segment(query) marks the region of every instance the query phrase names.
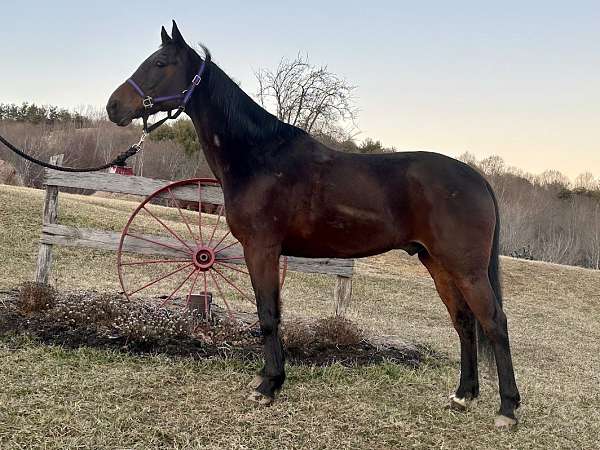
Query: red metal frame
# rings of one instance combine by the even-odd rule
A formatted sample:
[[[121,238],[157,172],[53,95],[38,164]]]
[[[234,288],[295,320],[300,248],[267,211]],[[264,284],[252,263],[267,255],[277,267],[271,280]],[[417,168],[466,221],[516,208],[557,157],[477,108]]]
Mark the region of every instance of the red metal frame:
[[[109,169],[108,173],[114,173],[127,176],[131,176],[134,175],[133,168],[129,166],[111,166]]]
[[[191,267],[191,270],[170,294],[163,296],[162,307],[174,299],[176,294],[189,282],[190,287],[185,289],[186,295],[186,306],[189,306],[190,298],[197,286],[202,285],[203,292],[208,292],[210,285],[214,285],[229,314],[233,318],[233,312],[221,284],[225,283],[236,291],[245,300],[255,305],[253,292],[245,292],[225,271],[229,270],[240,274],[245,277],[249,277],[249,272],[242,266],[238,267],[232,261],[245,259],[243,256],[219,256],[221,252],[236,245],[242,245],[236,240],[219,249],[231,233],[229,229],[214,245],[216,231],[224,214],[224,205],[219,206],[217,218],[212,230],[203,230],[202,209],[202,185],[220,186],[217,180],[204,178],[195,178],[172,183],[157,190],[146,198],[134,211],[122,232],[117,254],[117,261],[119,280],[125,296],[131,300],[133,296],[172,277]],[[178,251],[182,255],[157,260],[145,259],[138,261],[125,261],[123,247],[127,237],[144,241],[153,245]],[[177,209],[180,217],[195,245],[185,239],[145,206],[158,197],[169,198]],[[131,225],[141,212],[160,224],[161,228],[177,241],[182,247],[162,242],[130,232]],[[192,225],[181,210],[180,201],[175,198],[173,191],[178,187],[198,185],[198,236],[192,230]],[[163,265],[169,272],[158,277],[138,288],[130,288],[124,268],[143,270],[147,264],[162,269]],[[280,284],[283,285],[287,269],[287,258],[283,257],[281,264],[281,275]],[[177,264],[173,271],[168,264]],[[199,284],[200,274],[203,278]]]

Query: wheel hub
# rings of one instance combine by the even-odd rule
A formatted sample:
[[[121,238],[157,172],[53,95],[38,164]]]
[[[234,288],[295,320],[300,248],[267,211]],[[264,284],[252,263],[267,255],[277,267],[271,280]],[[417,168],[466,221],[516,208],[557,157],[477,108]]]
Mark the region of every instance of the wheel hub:
[[[203,246],[197,248],[193,255],[193,262],[198,269],[202,271],[206,271],[210,269],[213,265],[215,261],[215,254],[213,249],[209,247]]]

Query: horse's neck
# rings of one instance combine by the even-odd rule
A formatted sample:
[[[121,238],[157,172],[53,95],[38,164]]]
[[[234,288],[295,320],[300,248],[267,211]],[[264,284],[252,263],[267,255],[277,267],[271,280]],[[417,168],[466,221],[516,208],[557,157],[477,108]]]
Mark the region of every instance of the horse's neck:
[[[211,133],[211,127],[204,123],[204,120],[199,116],[195,114],[190,114],[197,135],[206,160],[213,174],[220,180],[222,180],[224,166],[227,162],[223,159],[223,155],[219,155],[217,144],[221,145],[217,133]],[[212,143],[211,140],[211,134],[212,136]]]
[[[215,126],[216,121],[220,119],[209,111],[202,114],[190,114],[193,123],[208,165],[213,173],[223,185],[225,183],[225,179],[233,166],[243,163],[245,158],[249,157],[250,147],[249,143],[240,142],[236,145],[233,140],[222,127]]]
[[[261,144],[269,140],[260,134],[266,125],[273,125],[274,118],[252,100],[219,68],[211,63],[208,84],[200,94],[194,98],[188,113],[193,122],[203,150],[210,168],[223,184],[228,174],[236,171],[236,167],[248,167],[250,161],[257,160],[253,156],[253,152],[260,151]]]

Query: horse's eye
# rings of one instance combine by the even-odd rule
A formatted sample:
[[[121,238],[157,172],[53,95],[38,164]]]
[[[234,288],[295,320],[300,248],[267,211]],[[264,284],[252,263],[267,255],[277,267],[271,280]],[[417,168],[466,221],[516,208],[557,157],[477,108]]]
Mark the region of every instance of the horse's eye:
[[[165,67],[166,65],[165,63],[161,61],[157,61],[156,64],[157,67]]]

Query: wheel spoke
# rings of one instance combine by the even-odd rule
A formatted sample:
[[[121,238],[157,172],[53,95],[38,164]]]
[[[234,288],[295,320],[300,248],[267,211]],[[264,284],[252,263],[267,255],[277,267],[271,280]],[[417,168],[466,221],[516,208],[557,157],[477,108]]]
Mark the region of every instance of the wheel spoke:
[[[163,226],[172,236],[186,247],[192,252],[194,251],[183,239],[179,237],[177,233],[174,231],[160,219],[154,215],[151,211],[144,206],[142,208],[151,216]]]
[[[221,250],[217,250],[219,246],[224,240],[225,238],[231,234],[231,232],[229,229],[227,232],[221,239],[214,247],[214,251],[217,252]]]
[[[260,325],[260,320],[257,320],[246,326],[245,330],[250,330],[256,326],[257,324]]]
[[[245,259],[245,257],[243,256],[237,256],[235,257],[231,257],[219,258],[215,259],[215,262],[219,261],[223,261],[236,260]]]
[[[233,313],[219,284],[216,278],[212,272],[211,270],[210,272],[211,278],[212,278],[215,285],[216,286],[219,293],[224,302],[229,315],[230,319],[234,320],[235,318],[234,314]]]
[[[179,206],[179,200],[175,198],[173,194],[172,193],[171,189],[168,189],[169,196],[170,196],[172,200],[175,204],[180,216],[182,219],[190,235],[194,241],[194,242],[198,243],[198,239],[197,238],[193,233],[191,229],[191,227],[189,223]]]
[[[200,245],[203,245],[202,226],[202,208],[201,187],[201,182],[198,181],[197,186],[198,184],[198,226],[200,241]]]
[[[187,297],[186,306],[189,310],[190,300],[191,302],[191,296],[195,287],[200,274],[200,271],[196,270],[196,275],[193,281]]]
[[[256,303],[250,299],[248,295],[245,293],[239,288],[230,280],[226,277],[217,269],[213,266],[213,270],[218,274],[232,287],[238,292],[242,295],[242,297],[249,301],[250,303],[254,305]]]
[[[280,270],[280,293],[283,288],[287,272],[287,258],[288,257],[284,256],[283,268],[281,269]]]
[[[214,228],[213,229],[208,243],[207,245],[209,248],[211,244],[216,230],[217,229],[221,218],[223,213],[224,208],[222,204],[219,208],[219,212],[218,216],[217,221]]]
[[[209,315],[208,294],[208,285],[206,271],[203,272],[204,290],[204,310],[207,316],[207,320],[209,319]]]
[[[249,272],[231,265],[224,263],[219,260],[215,260],[215,263],[223,266],[230,269],[244,274],[249,275]]]
[[[151,282],[136,290],[129,293],[126,293],[127,298],[128,297],[134,294],[155,284],[165,279],[166,278],[171,276],[193,265],[193,263],[189,263],[185,265],[180,267],[165,275]]]
[[[222,248],[217,251],[215,251],[215,254],[219,253],[224,250],[229,248],[237,244],[239,244],[239,241],[237,240],[231,244],[227,245],[227,246]]]
[[[151,243],[167,248],[180,252],[192,255],[192,252],[188,251],[187,249],[183,249],[178,247],[171,246],[171,245],[152,240],[145,237],[132,234],[128,232],[126,235],[136,239],[142,240]]]
[[[146,260],[131,262],[121,262],[121,266],[125,266],[143,265],[150,264],[171,263],[176,263],[189,262],[189,260],[185,259],[187,260]]]
[[[161,303],[160,307],[163,307],[180,289],[198,269],[194,268],[193,269],[187,276],[178,286],[169,296],[168,298]]]

